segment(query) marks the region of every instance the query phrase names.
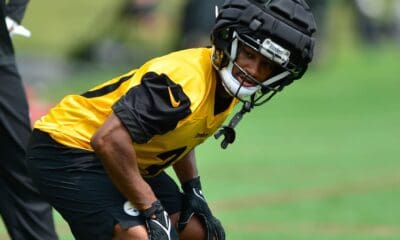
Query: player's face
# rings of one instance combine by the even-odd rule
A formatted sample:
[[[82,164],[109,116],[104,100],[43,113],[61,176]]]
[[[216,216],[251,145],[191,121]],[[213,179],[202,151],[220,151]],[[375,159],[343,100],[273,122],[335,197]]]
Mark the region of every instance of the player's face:
[[[275,64],[258,52],[251,48],[243,44],[239,47],[239,51],[236,60],[236,64],[237,64],[252,77],[257,81],[262,82],[269,78],[276,69]],[[236,66],[234,66],[232,72],[233,76],[245,87],[250,87],[255,85],[256,83],[247,77],[245,73],[244,73]]]

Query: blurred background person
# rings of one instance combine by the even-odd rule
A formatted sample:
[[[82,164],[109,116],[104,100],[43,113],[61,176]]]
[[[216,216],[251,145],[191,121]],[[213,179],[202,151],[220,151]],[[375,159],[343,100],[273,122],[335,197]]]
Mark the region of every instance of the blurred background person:
[[[328,25],[327,23],[328,19],[328,15],[330,4],[330,0],[307,0],[307,2],[313,11],[315,19],[318,24],[318,30],[316,33],[315,38],[317,39],[315,48],[314,52],[315,58],[315,64],[320,65],[322,61],[326,61],[327,56],[329,53],[329,47],[326,47]]]
[[[155,37],[165,28],[160,23],[165,22],[169,22],[156,10],[160,3],[155,0],[124,0],[119,2],[113,11],[106,8],[98,15],[98,19],[90,28],[95,30],[94,33],[82,37],[83,42],[77,42],[75,46],[71,51],[69,57],[74,61],[82,61],[90,63],[96,63],[104,65],[112,64],[117,65],[126,65],[127,62],[139,64],[149,58],[151,49],[143,49],[142,38]],[[102,22],[102,27],[97,26],[99,22]],[[105,14],[109,16],[105,21],[104,19]]]
[[[204,1],[194,0],[187,0],[184,5],[182,13],[182,17],[180,25],[181,37],[178,43],[177,48],[183,48],[205,46],[209,43],[210,30],[214,24],[215,18],[215,7],[223,4],[224,0],[208,0]]]
[[[8,232],[11,238],[17,240],[38,240],[57,239],[54,227],[51,207],[41,198],[28,173],[25,158],[26,147],[31,132],[28,105],[22,82],[16,65],[13,46],[9,35],[17,35],[30,36],[30,32],[19,24],[24,14],[28,0],[12,0],[6,5],[5,0],[0,0],[0,79],[1,83],[0,88],[0,145],[2,156],[0,160],[0,212]]]
[[[393,41],[400,41],[400,1],[396,0],[382,0],[378,1],[372,0],[354,0],[354,7],[356,19],[356,26],[358,27],[360,36],[362,41],[367,44],[371,45],[376,44],[382,41],[388,40]]]

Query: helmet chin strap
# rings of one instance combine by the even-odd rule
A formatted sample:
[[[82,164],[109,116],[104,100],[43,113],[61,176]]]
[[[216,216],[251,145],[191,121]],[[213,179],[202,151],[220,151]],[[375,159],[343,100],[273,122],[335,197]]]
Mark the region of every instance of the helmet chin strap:
[[[258,102],[254,93],[252,96],[251,94],[250,101],[245,101],[241,99],[243,103],[241,110],[234,115],[227,126],[222,126],[214,135],[215,139],[217,139],[224,135],[224,138],[221,143],[221,148],[226,149],[228,145],[233,143],[236,137],[236,133],[234,129],[241,120],[245,114],[251,111],[254,106],[259,106],[270,100],[278,91],[283,90],[281,89],[276,90],[269,96],[260,103],[256,103]],[[271,78],[261,85],[265,87],[278,81],[288,76],[291,72],[285,71],[276,76]]]
[[[224,138],[221,143],[221,148],[226,149],[228,145],[234,142],[236,134],[234,129],[235,127],[240,121],[245,113],[250,112],[250,110],[254,107],[253,103],[249,101],[244,101],[243,104],[242,109],[234,115],[234,116],[230,121],[228,126],[222,126],[214,135],[215,139],[217,139],[223,135],[224,135]]]

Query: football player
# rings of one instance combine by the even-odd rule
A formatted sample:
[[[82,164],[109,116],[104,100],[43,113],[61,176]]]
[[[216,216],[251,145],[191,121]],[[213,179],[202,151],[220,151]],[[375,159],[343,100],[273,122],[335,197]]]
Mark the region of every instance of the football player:
[[[80,95],[67,95],[50,112],[35,123],[28,155],[29,165],[41,191],[69,224],[76,239],[177,239],[220,239],[225,239],[225,232],[220,222],[212,213],[203,194],[198,171],[196,167],[195,147],[217,132],[217,137],[224,135],[222,148],[233,142],[235,126],[245,112],[268,101],[273,95],[304,74],[313,56],[315,22],[308,5],[302,0],[227,0],[217,12],[217,18],[211,34],[212,48],[195,48],[175,52],[150,60],[140,67],[97,86]],[[243,103],[243,108],[232,120],[228,126],[220,127],[238,103]],[[172,165],[180,183],[175,182],[164,170]]]

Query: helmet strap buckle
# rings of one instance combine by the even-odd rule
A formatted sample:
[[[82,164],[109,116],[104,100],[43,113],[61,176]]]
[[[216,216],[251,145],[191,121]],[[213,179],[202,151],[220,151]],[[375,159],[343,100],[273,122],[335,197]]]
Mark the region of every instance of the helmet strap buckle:
[[[236,135],[234,128],[239,123],[242,118],[244,114],[250,112],[254,105],[253,105],[252,101],[245,101],[244,103],[243,101],[242,109],[234,115],[234,116],[230,121],[228,125],[229,126],[222,126],[214,135],[215,139],[217,139],[223,135],[224,135],[224,139],[221,143],[221,148],[226,149],[228,145],[234,142]]]

